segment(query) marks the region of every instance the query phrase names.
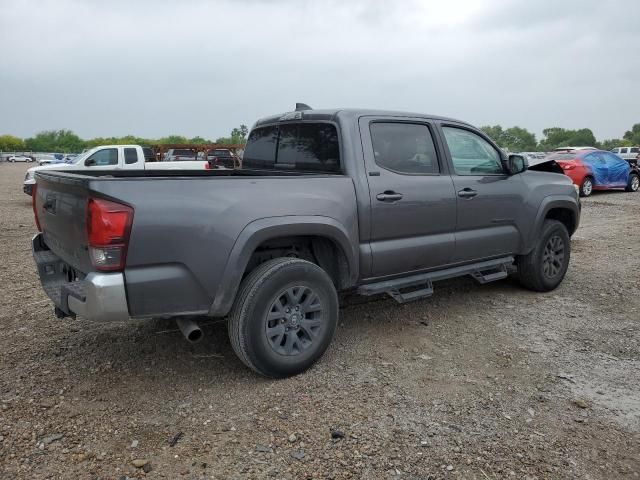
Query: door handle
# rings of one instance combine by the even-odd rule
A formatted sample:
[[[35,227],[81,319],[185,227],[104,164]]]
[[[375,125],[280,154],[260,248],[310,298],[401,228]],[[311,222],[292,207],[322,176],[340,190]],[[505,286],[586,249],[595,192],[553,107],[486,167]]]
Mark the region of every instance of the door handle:
[[[395,201],[399,200],[403,198],[403,195],[401,193],[397,193],[392,191],[384,191],[386,192],[382,193],[376,195],[376,199],[380,201],[389,201],[387,202]]]
[[[475,197],[478,193],[477,191],[467,187],[459,191],[458,192],[458,196],[462,198],[471,198]]]

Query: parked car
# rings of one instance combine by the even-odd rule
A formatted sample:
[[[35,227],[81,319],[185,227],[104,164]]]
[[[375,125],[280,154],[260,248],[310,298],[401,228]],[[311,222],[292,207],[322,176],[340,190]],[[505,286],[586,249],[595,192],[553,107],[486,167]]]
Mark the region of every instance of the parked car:
[[[76,157],[72,162],[32,167],[26,172],[23,184],[23,190],[26,194],[31,195],[35,184],[35,173],[39,171],[52,170],[94,171],[107,170],[185,170],[190,169],[203,170],[209,167],[208,162],[204,161],[183,161],[179,164],[156,162],[148,162],[149,154],[153,159],[153,152],[149,149],[134,145],[106,145],[93,148]]]
[[[563,281],[570,260],[570,237],[579,225],[580,207],[577,190],[566,175],[529,170],[522,155],[506,155],[481,131],[462,121],[442,117],[385,111],[303,109],[258,120],[248,137],[242,169],[167,172],[105,171],[37,171],[33,208],[40,233],[33,239],[33,254],[44,289],[53,301],[57,316],[81,316],[97,321],[174,317],[185,338],[194,341],[203,336],[195,320],[199,316],[228,318],[228,331],[234,351],[248,367],[271,378],[294,375],[310,367],[329,346],[338,324],[338,291],[349,291],[367,295],[386,293],[401,303],[429,297],[437,280],[468,275],[483,283],[500,280],[516,269],[522,286],[535,291],[552,291]]]
[[[169,149],[165,154],[162,160],[163,162],[182,161],[193,161],[198,160],[198,155],[196,150],[188,149]]]
[[[597,148],[589,146],[568,146],[564,147],[559,147],[554,149],[553,151],[556,152],[574,151],[583,150],[597,150]]]
[[[33,162],[35,161],[33,157],[28,156],[24,155],[12,155],[10,156],[9,156],[7,161],[10,162]]]
[[[612,148],[611,152],[626,160],[637,164],[638,158],[640,155],[640,147],[617,147],[613,149]]]
[[[561,152],[550,155],[547,159],[555,161],[580,189],[580,195],[586,197],[592,194],[593,190],[623,189],[633,192],[639,191],[640,183],[640,172],[626,161],[611,152],[596,150],[579,150],[571,152]]]
[[[228,149],[215,149],[207,152],[207,160],[211,167],[217,166],[218,167],[233,168],[240,167],[241,163],[239,157],[234,154]]]
[[[42,166],[43,165],[58,164],[67,163],[67,160],[68,161],[66,157],[62,156],[50,155],[46,154],[44,155],[40,155],[38,158],[38,164]]]

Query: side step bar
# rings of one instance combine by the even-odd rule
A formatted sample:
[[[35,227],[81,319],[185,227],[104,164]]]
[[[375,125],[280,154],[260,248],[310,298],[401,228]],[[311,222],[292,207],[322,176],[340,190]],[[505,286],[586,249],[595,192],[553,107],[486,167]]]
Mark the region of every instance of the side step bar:
[[[469,275],[482,284],[506,278],[513,267],[514,258],[510,256],[461,266],[389,280],[363,285],[358,288],[358,294],[368,296],[386,293],[399,303],[405,303],[428,297],[433,294],[433,282],[446,279]],[[410,291],[401,291],[408,289]]]

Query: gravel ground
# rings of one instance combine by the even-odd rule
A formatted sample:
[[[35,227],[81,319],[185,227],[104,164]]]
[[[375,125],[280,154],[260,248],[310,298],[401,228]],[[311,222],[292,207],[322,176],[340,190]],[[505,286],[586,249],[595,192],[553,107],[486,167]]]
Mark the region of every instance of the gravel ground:
[[[523,290],[512,280],[481,286],[466,278],[437,285],[433,298],[403,306],[386,299],[366,303],[352,302],[341,310],[341,321],[334,342],[322,360],[306,374],[276,382],[255,376],[234,357],[222,323],[206,322],[206,340],[192,347],[169,321],[102,324],[58,319],[40,287],[30,254],[30,238],[35,232],[29,198],[20,191],[25,165],[0,164],[1,327],[0,334],[0,478],[123,479],[127,478],[242,479],[361,478],[365,479],[638,478],[640,474],[640,248],[640,193],[599,193],[583,202],[582,223],[573,240],[572,261],[565,281],[554,293],[538,294]]]

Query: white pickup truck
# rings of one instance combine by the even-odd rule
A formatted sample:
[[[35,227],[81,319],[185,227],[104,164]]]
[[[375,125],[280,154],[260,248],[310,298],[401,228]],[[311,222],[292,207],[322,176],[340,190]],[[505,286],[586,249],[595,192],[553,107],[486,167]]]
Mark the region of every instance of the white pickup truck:
[[[210,168],[207,161],[202,160],[171,162],[146,162],[144,148],[137,145],[102,145],[89,150],[75,158],[69,163],[62,163],[39,166],[30,168],[26,173],[23,185],[23,190],[26,194],[31,195],[35,184],[34,176],[36,171],[47,170],[59,171],[64,170],[183,170],[204,170]]]

